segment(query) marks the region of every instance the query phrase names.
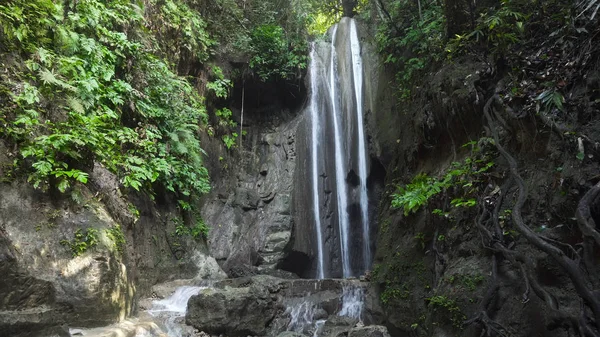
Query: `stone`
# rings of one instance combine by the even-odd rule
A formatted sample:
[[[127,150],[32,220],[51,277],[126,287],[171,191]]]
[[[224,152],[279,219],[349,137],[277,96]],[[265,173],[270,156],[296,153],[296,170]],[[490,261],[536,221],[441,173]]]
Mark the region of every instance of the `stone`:
[[[319,331],[318,336],[321,337],[339,337],[346,336],[351,329],[357,324],[358,320],[353,318],[333,315],[335,316],[330,316]]]
[[[235,192],[235,198],[232,206],[239,207],[245,211],[257,209],[260,198],[258,194],[255,190],[244,188],[238,188]]]
[[[273,320],[276,310],[275,300],[271,296],[266,288],[258,286],[252,286],[244,288],[237,288],[227,287],[223,289],[207,289],[189,299],[186,317],[186,324],[191,325],[199,330],[212,334],[223,334],[234,337],[251,335],[256,336],[264,336],[269,322]]]
[[[68,201],[38,192],[25,183],[14,182],[13,184],[4,184],[0,191],[0,218],[2,222],[0,238],[0,310],[6,320],[0,320],[0,331],[10,331],[11,336],[26,335],[33,336],[41,332],[59,328],[64,323],[77,326],[88,326],[109,324],[125,317],[133,311],[133,298],[135,290],[122,254],[111,237],[107,233],[118,225],[104,204],[91,198],[87,202],[87,207],[76,208],[71,206]],[[85,232],[90,229],[95,229],[97,244],[76,256],[61,241],[73,241],[77,230]],[[91,192],[83,187],[80,194],[90,196]]]
[[[221,268],[214,257],[210,256],[197,252],[192,259],[197,266],[198,270],[196,277],[198,279],[203,279],[216,280],[223,279],[227,277],[227,275]]]
[[[348,337],[390,337],[390,334],[385,326],[377,325],[369,325],[371,326],[358,327],[351,329],[348,334]]]

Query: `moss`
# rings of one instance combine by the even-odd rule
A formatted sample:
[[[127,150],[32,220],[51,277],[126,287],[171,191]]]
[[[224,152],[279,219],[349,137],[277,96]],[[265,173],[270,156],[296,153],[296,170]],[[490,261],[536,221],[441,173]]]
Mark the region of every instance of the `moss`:
[[[446,277],[445,280],[447,283],[455,286],[459,286],[463,288],[472,292],[480,285],[482,284],[485,278],[482,274],[478,273],[472,273],[468,274],[454,274]]]
[[[455,300],[451,299],[446,296],[442,295],[436,295],[438,296],[433,296],[427,299],[428,303],[428,306],[432,308],[436,314],[435,317],[437,322],[444,323],[444,321],[448,321],[452,323],[452,327],[453,326],[457,328],[462,328],[464,320],[467,318],[457,304]]]
[[[107,235],[113,242],[115,250],[121,253],[123,252],[124,248],[126,242],[124,234],[120,225],[118,224],[114,224],[116,225],[112,227],[105,230]]]

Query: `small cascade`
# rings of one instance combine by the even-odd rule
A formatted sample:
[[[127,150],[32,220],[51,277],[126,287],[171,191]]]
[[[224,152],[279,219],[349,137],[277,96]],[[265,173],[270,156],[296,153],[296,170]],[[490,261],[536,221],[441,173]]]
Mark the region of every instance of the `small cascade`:
[[[178,337],[183,335],[183,320],[186,313],[188,300],[193,296],[198,294],[202,289],[206,289],[208,287],[188,286],[183,286],[176,289],[176,290],[170,297],[160,300],[154,301],[152,308],[147,311],[150,315],[156,318],[160,318],[163,322],[164,326],[169,337]]]
[[[316,79],[317,73],[317,61],[314,43],[311,48],[310,59],[310,67],[311,87],[310,109],[311,113],[311,155],[312,166],[311,170],[312,182],[312,202],[314,217],[314,227],[317,239],[317,278],[321,279],[325,278],[323,246],[319,197],[319,179],[318,164],[319,138],[320,122],[318,112],[319,92]]]
[[[357,32],[356,23],[353,18],[350,22],[350,32],[351,48],[356,105],[358,137],[358,166],[360,185],[360,202],[363,239],[363,261],[364,271],[369,268],[371,261],[371,254],[369,232],[368,197],[367,192],[367,171],[366,150],[363,115],[363,74],[361,50]]]
[[[364,305],[364,301],[365,297],[364,288],[360,287],[352,286],[343,286],[342,303],[342,308],[339,313],[340,316],[345,316],[357,319],[362,322],[362,314]]]
[[[303,300],[298,303],[291,305],[286,309],[286,313],[290,315],[290,321],[287,327],[287,331],[303,332],[314,324],[314,319],[315,313],[317,309],[316,305],[307,300]]]
[[[315,328],[312,336],[314,337],[318,337],[320,331],[324,324],[325,324],[326,320],[322,319],[321,320],[317,320],[315,323]]]

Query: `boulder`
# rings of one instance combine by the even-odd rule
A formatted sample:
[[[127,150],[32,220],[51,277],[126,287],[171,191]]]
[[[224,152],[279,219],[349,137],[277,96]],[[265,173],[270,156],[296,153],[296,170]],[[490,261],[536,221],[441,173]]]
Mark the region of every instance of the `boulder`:
[[[327,320],[322,327],[318,333],[318,337],[339,337],[346,336],[351,329],[358,323],[358,319],[348,317],[340,316],[330,316]]]
[[[266,288],[255,286],[242,288],[206,289],[196,296],[192,297],[188,302],[186,317],[186,324],[191,325],[200,330],[212,334],[223,334],[234,337],[238,336],[257,335],[261,336],[265,335],[267,325],[275,318],[276,308],[276,301]]]

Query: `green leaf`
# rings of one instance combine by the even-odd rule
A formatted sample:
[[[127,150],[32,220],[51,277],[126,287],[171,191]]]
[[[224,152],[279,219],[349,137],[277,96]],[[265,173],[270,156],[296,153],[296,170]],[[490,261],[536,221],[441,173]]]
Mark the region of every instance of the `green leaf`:
[[[66,192],[70,185],[68,180],[66,179],[62,179],[57,186],[58,190],[62,193]]]

